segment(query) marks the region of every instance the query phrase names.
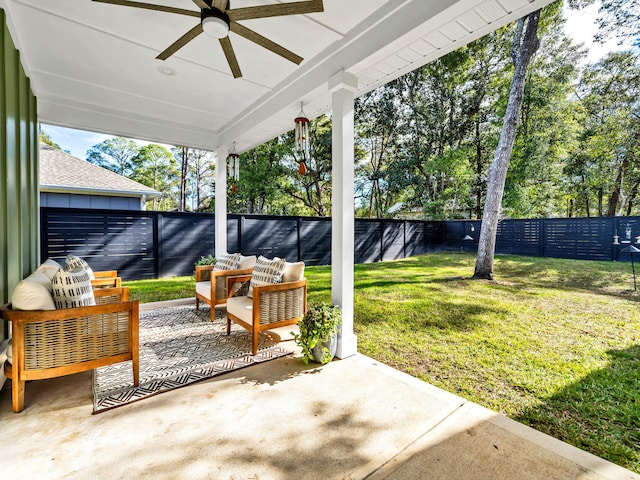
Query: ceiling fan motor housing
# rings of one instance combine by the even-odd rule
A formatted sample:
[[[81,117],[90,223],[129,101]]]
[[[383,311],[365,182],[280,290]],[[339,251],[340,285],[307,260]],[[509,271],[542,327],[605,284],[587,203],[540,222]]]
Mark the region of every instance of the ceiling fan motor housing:
[[[228,35],[230,27],[230,20],[228,15],[216,8],[209,9],[201,9],[201,22],[204,32],[216,38],[223,38]]]

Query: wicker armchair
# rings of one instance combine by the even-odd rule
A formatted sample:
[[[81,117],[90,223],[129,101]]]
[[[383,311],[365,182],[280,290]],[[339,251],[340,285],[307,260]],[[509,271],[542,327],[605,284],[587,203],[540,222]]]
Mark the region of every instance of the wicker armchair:
[[[201,266],[196,266],[196,310],[198,310],[201,301],[211,307],[210,317],[213,322],[215,319],[215,306],[227,303],[227,278],[240,275],[251,275],[253,268],[248,268],[233,270],[214,270],[214,265],[203,265]]]
[[[307,286],[306,279],[298,281],[258,286],[253,287],[252,298],[244,296],[231,297],[227,299],[227,334],[230,334],[232,320],[252,333],[252,354],[257,355],[259,333],[264,331],[283,326],[297,324],[302,318],[306,312],[307,306]],[[245,282],[251,280],[251,275],[231,277],[227,279],[227,290],[232,292],[232,284],[239,282]]]
[[[97,305],[93,306],[54,310],[14,311],[8,303],[0,307],[1,318],[12,323],[12,362],[6,361],[4,367],[6,377],[12,379],[12,410],[17,413],[24,409],[25,381],[51,378],[71,374],[125,361],[131,360],[133,365],[133,377],[135,385],[139,384],[138,343],[138,301],[128,301],[128,287],[116,288],[101,288],[93,291]]]

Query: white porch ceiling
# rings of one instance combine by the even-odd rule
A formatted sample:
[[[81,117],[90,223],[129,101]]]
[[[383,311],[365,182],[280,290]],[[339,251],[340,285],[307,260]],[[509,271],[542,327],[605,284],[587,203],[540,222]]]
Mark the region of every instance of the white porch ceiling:
[[[38,101],[39,120],[45,123],[159,142],[212,150],[235,141],[240,153],[291,129],[302,100],[307,117],[315,117],[330,110],[331,98],[327,81],[342,70],[358,77],[357,96],[425,64],[501,26],[547,4],[552,0],[324,0],[324,12],[239,22],[305,58],[299,67],[231,32],[230,36],[244,77],[234,80],[217,40],[202,34],[164,62],[154,57],[200,21],[196,18],[167,13],[79,0],[0,0],[0,7],[7,13],[9,28]],[[192,0],[143,0],[152,3],[198,11]],[[231,0],[233,8],[286,2],[278,0]],[[169,77],[158,72],[160,65],[172,68],[177,74]]]

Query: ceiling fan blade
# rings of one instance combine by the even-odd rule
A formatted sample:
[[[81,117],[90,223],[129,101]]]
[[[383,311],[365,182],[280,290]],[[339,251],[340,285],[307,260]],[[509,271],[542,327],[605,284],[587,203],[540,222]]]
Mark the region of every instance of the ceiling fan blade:
[[[298,65],[303,61],[303,58],[276,43],[257,33],[235,22],[231,22],[230,26],[230,30],[235,33],[269,50]]]
[[[219,39],[220,43],[234,78],[238,78],[243,77],[238,63],[230,40],[228,37],[223,37],[225,38]]]
[[[260,18],[312,13],[324,11],[323,0],[307,0],[272,5],[247,7],[229,10],[226,12],[229,16],[230,20],[235,21]]]
[[[177,8],[134,1],[124,0],[91,0],[95,2],[111,4],[145,9],[165,12],[178,14],[190,16],[195,17],[200,17],[200,12],[196,12],[184,9]]]
[[[203,32],[202,25],[198,24],[191,29],[166,49],[157,56],[156,59],[165,60],[177,52],[177,51],[199,35],[199,34]]]
[[[211,7],[203,0],[192,0],[199,8],[204,9],[208,9]]]
[[[225,11],[228,7],[228,0],[214,0],[212,6],[222,11]]]

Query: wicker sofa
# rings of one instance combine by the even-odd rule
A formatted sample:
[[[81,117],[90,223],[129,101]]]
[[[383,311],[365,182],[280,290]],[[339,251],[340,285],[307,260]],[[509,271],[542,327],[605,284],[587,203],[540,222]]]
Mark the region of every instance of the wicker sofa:
[[[5,375],[12,380],[12,410],[17,413],[24,409],[25,382],[67,375],[125,361],[132,360],[133,381],[137,386],[139,381],[138,346],[138,301],[129,301],[128,287],[100,288],[94,291],[96,305],[84,307],[50,310],[12,310],[10,303],[0,307],[1,317],[12,325],[11,360],[5,361],[4,369]]]

